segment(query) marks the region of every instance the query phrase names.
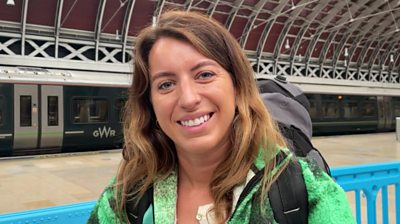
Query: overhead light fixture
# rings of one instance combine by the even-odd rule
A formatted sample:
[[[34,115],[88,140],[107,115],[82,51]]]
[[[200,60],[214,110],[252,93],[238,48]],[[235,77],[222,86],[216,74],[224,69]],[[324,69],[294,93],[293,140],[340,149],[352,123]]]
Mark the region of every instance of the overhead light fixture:
[[[119,34],[119,30],[117,28],[116,32],[115,36],[116,34],[115,39],[118,40],[120,39]]]
[[[393,54],[390,54],[390,62],[393,63],[394,62],[394,58]]]
[[[158,17],[154,16],[152,18],[152,28],[155,28],[157,24],[157,18]]]
[[[290,48],[289,39],[286,39],[286,43],[284,47],[286,48],[284,49],[289,49]]]
[[[6,5],[11,6],[15,6],[15,1],[13,0],[7,0]]]
[[[349,54],[348,53],[348,48],[346,46],[345,50],[344,55],[346,58]]]

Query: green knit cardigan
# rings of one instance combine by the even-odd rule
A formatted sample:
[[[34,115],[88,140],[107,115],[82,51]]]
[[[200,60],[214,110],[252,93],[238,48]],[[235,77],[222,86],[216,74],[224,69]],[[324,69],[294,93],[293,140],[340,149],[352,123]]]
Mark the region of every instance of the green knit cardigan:
[[[308,194],[309,213],[308,220],[308,224],[343,224],[350,224],[355,223],[352,211],[350,207],[345,193],[341,187],[332,180],[333,179],[311,162],[303,159],[299,159]],[[174,174],[159,183],[154,183],[154,195],[160,195],[160,197],[154,196],[154,201],[145,214],[143,224],[174,224],[175,219],[176,187],[176,174]],[[235,212],[228,222],[230,224],[265,223],[278,223],[274,220],[271,206],[270,208],[269,200],[265,200],[265,215],[260,215],[260,212],[255,212],[259,207],[259,203],[253,203],[253,198],[258,195],[260,184],[258,184],[247,194],[245,198],[240,204],[236,205]],[[115,213],[116,203],[115,192],[113,186],[115,179],[110,184],[104,191],[97,202],[89,218],[88,223],[91,224],[97,223],[101,224],[128,223],[125,221],[119,220]],[[260,168],[259,159],[255,165]],[[291,155],[286,159],[290,159]]]

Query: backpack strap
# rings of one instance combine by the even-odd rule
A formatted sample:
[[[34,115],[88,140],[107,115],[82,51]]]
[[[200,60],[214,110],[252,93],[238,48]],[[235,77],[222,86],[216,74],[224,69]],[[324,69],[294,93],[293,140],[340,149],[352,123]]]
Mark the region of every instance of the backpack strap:
[[[301,157],[305,157],[310,158],[316,162],[316,164],[330,176],[331,176],[330,168],[328,164],[325,159],[319,151],[319,150],[315,148],[309,138],[297,127],[292,125],[289,128],[286,124],[278,123],[279,128],[281,132],[284,136],[287,144],[290,150],[294,152],[296,156]]]
[[[308,223],[308,197],[306,188],[302,173],[301,167],[298,161],[291,160],[286,168],[280,175],[276,181],[272,184],[268,194],[272,210],[273,210],[275,220],[281,224],[297,224]],[[282,155],[278,153],[278,164],[282,159]]]
[[[153,202],[153,186],[152,186],[148,188],[143,196],[139,201],[138,205],[136,207],[135,205],[133,201],[134,200],[129,200],[126,204],[126,212],[128,219],[131,224],[142,224],[145,212],[146,212],[149,207]]]

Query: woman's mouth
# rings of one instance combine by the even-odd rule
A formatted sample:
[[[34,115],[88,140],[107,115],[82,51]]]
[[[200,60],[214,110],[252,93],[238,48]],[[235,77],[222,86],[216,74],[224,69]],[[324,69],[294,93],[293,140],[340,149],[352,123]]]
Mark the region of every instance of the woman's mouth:
[[[179,124],[183,126],[189,127],[198,126],[206,122],[212,117],[213,113],[209,113],[211,114],[207,114],[194,119],[182,121],[178,121]]]

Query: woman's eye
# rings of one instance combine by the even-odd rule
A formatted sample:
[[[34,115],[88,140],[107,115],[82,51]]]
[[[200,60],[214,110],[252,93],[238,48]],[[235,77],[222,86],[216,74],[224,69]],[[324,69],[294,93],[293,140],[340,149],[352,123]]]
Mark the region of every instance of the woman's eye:
[[[199,74],[199,78],[202,79],[208,79],[212,77],[213,75],[214,77],[214,73],[210,72],[203,72]]]
[[[158,89],[162,90],[166,90],[170,89],[173,85],[173,82],[171,81],[164,81],[166,82],[162,82],[159,86]]]

